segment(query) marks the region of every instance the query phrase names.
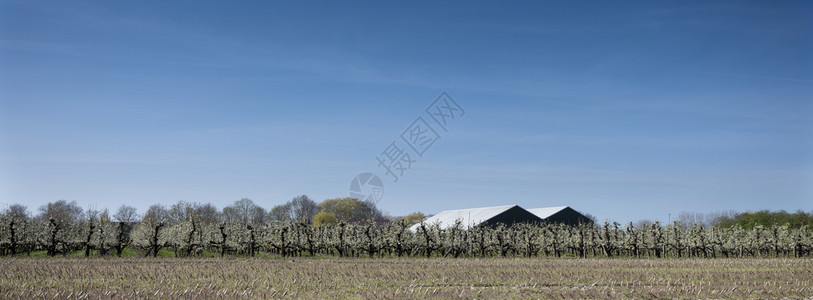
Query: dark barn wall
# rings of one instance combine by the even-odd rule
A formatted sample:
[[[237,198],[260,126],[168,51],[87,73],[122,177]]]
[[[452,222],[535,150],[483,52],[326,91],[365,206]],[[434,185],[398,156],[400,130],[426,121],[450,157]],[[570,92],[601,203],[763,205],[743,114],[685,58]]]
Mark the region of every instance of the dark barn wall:
[[[562,223],[568,225],[577,225],[580,223],[592,223],[592,221],[588,218],[577,211],[569,207],[566,208],[547,218],[544,221],[551,223]]]
[[[481,226],[495,227],[499,224],[505,224],[507,227],[515,223],[530,222],[542,222],[543,220],[537,216],[530,212],[518,206],[514,206],[500,214],[489,219],[482,223],[481,222]]]

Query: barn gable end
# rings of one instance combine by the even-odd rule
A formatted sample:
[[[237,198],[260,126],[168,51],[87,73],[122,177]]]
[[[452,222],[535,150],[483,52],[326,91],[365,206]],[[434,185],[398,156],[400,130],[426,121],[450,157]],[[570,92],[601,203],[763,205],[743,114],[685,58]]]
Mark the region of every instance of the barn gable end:
[[[577,211],[567,206],[559,206],[555,207],[550,207],[530,209],[528,211],[536,215],[547,223],[561,223],[567,225],[577,225],[580,223],[588,223],[592,222],[590,219]]]

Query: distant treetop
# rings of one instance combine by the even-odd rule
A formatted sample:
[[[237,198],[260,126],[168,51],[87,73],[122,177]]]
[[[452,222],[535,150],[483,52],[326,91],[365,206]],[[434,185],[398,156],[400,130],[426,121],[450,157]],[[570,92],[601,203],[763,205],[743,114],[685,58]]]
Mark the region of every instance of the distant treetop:
[[[719,226],[726,227],[739,226],[745,229],[751,229],[757,225],[761,225],[765,227],[769,227],[775,224],[781,226],[786,224],[791,228],[799,228],[805,225],[813,226],[813,212],[809,213],[799,210],[794,213],[789,213],[783,210],[773,212],[766,210],[760,211],[739,213],[731,217],[724,217],[719,220]]]

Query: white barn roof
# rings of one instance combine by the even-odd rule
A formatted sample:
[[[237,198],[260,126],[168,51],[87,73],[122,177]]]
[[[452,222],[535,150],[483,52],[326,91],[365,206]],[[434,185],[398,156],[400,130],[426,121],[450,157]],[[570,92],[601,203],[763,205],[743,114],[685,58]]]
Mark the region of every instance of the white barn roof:
[[[563,210],[569,206],[557,206],[555,207],[548,207],[540,208],[528,209],[526,210],[530,212],[542,219],[546,219],[551,216]]]
[[[507,205],[505,206],[499,206],[478,208],[443,211],[423,221],[424,224],[430,225],[435,223],[439,223],[441,229],[445,229],[453,226],[457,220],[460,220],[464,230],[478,225],[516,206],[517,205]],[[420,226],[420,222],[410,227],[410,230],[415,231]]]

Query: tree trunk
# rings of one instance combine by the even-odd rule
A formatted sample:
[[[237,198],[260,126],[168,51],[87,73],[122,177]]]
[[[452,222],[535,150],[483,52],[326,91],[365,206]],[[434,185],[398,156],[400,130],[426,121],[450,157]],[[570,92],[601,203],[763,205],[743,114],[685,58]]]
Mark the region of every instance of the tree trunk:
[[[10,231],[10,254],[12,257],[15,256],[16,252],[17,245],[15,231],[15,222],[16,221],[12,220],[9,225]]]

